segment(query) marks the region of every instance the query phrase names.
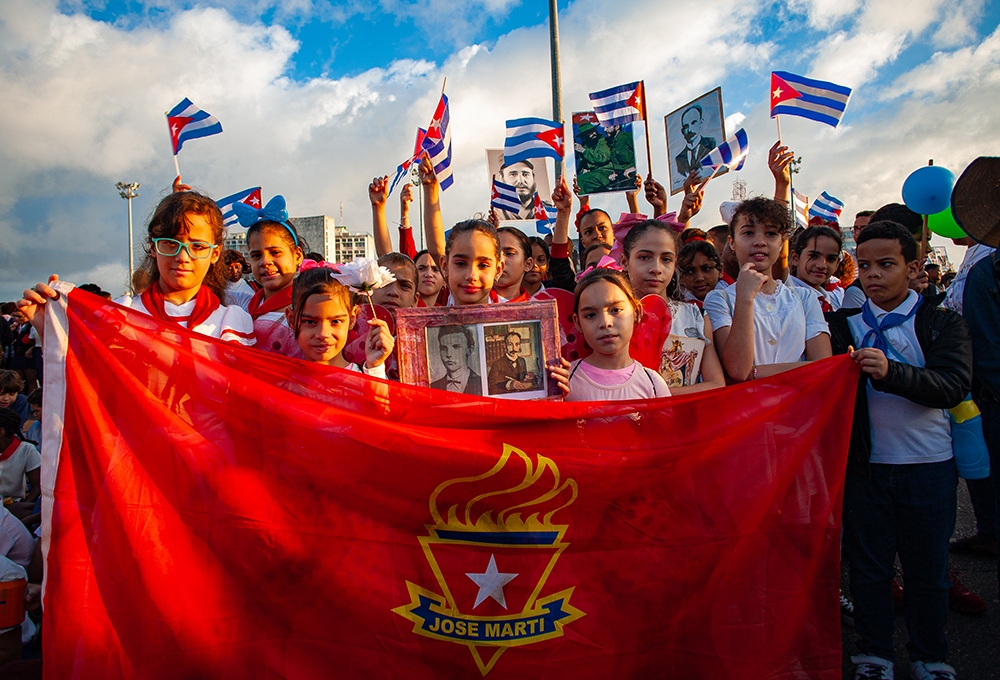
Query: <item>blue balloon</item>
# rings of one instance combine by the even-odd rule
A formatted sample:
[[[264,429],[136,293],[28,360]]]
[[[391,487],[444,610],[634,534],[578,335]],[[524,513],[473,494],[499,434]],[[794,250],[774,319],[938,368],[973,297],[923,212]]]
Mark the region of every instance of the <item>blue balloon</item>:
[[[918,214],[929,215],[940,213],[950,207],[951,194],[957,180],[954,174],[946,168],[939,166],[927,166],[919,169],[910,174],[905,181],[902,188],[902,197],[906,206]]]

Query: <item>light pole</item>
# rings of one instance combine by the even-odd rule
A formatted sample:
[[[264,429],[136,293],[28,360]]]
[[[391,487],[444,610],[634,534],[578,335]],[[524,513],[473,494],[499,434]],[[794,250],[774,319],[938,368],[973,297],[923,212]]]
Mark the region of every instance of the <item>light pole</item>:
[[[119,191],[121,197],[127,201],[128,207],[128,244],[129,260],[128,289],[131,294],[132,291],[132,276],[134,271],[133,254],[133,236],[132,221],[131,200],[139,195],[139,183],[129,183],[117,182],[116,187]]]
[[[553,119],[559,123],[563,123],[559,43],[558,20],[557,0],[549,0],[550,55],[551,63],[551,75],[553,110]],[[564,161],[555,161],[555,168],[556,182],[558,183],[564,172]]]

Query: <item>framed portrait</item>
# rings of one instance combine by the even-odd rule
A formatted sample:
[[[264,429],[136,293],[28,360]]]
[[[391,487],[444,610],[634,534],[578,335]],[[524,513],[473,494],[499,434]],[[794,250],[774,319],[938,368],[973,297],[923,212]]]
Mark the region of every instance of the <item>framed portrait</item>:
[[[582,195],[636,190],[635,181],[637,175],[634,138],[631,123],[608,127],[601,126],[594,111],[572,113],[574,147],[574,157],[577,181]]]
[[[548,377],[547,363],[560,357],[557,304],[552,300],[463,307],[410,308],[397,310],[397,352],[401,381],[409,384],[480,396],[509,399],[541,399],[562,397],[558,385]]]
[[[505,166],[503,149],[486,149],[488,170],[491,181],[495,178],[504,183],[515,187],[522,202],[522,210],[518,213],[497,209],[501,226],[514,226],[530,236],[543,234],[548,232],[539,232],[536,227],[536,221],[534,215],[534,194],[537,192],[545,206],[552,208],[551,195],[551,183],[545,158],[531,159]]]
[[[671,195],[682,192],[684,183],[692,170],[698,170],[698,179],[705,179],[711,175],[713,168],[701,167],[701,160],[719,144],[725,141],[724,118],[720,86],[668,114],[665,119]],[[715,177],[728,173],[728,168],[722,168]]]

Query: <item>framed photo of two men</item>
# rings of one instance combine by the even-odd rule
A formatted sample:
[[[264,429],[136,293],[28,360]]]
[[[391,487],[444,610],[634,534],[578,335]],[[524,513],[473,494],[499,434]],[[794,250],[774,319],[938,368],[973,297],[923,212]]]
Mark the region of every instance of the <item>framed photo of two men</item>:
[[[561,398],[558,385],[548,376],[547,364],[560,358],[560,338],[557,323],[557,306],[553,300],[461,307],[410,308],[397,310],[397,352],[401,382],[471,395],[520,400]]]

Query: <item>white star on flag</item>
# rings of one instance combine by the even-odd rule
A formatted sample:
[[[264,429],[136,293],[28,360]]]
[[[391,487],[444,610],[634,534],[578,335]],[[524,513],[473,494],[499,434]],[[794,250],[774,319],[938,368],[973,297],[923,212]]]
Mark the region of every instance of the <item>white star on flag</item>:
[[[782,90],[778,88],[774,90],[773,94],[773,98],[779,98],[781,94]]]
[[[474,606],[474,609],[488,597],[492,598],[506,609],[505,597],[502,588],[519,574],[513,573],[499,573],[495,561],[495,557],[492,553],[486,572],[481,574],[465,573],[479,588]]]

